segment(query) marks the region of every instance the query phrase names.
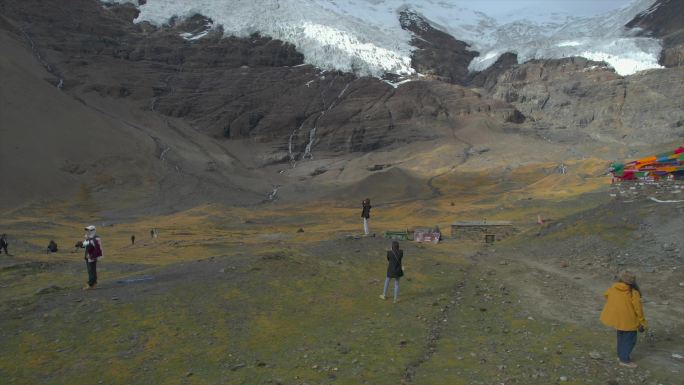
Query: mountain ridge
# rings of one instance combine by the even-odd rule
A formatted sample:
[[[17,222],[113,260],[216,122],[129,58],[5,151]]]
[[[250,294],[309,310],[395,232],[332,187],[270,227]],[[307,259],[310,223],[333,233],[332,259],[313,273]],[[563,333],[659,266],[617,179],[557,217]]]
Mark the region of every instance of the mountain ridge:
[[[12,2],[4,0],[0,2],[0,29],[10,42],[44,72],[34,73],[25,86],[39,93],[50,86],[59,100],[69,98],[124,131],[138,132],[135,143],[115,145],[120,159],[137,159],[150,168],[132,168],[134,175],[124,178],[130,167],[115,157],[93,154],[89,163],[72,154],[80,149],[70,141],[61,144],[54,160],[40,163],[45,170],[24,174],[26,188],[48,198],[78,194],[81,183],[93,199],[114,199],[129,186],[125,180],[155,181],[135,184],[142,194],[135,199],[140,206],[170,201],[169,206],[216,201],[244,204],[268,200],[274,190],[292,200],[325,195],[349,184],[360,183],[373,173],[392,167],[407,169],[427,179],[450,170],[503,167],[500,159],[524,159],[514,165],[588,155],[599,145],[620,153],[676,141],[682,137],[684,115],[677,105],[684,91],[676,82],[683,68],[658,69],[622,78],[604,63],[579,58],[535,60],[520,64],[514,54],[504,54],[498,64],[481,73],[468,72],[467,63],[472,47],[426,24],[409,32],[421,47],[412,59],[427,74],[393,78],[360,77],[348,72],[322,70],[304,62],[304,56],[294,45],[256,34],[244,38],[228,37],[204,15],[175,19],[160,27],[144,22],[132,23],[138,10],[129,4],[104,6],[97,0],[75,0],[60,8],[57,0]],[[31,161],[28,151],[15,153],[4,140],[2,152],[17,157],[0,165],[2,175],[16,175],[19,165]],[[17,121],[22,115],[39,117],[42,106],[27,97],[16,111]],[[18,191],[4,191],[6,200],[18,203],[34,198]],[[53,117],[34,121],[35,130],[51,132]],[[0,118],[3,131],[11,137],[21,127]],[[75,116],[85,113],[83,108],[64,107]],[[85,167],[93,162],[107,167]],[[57,183],[41,175],[53,175]]]

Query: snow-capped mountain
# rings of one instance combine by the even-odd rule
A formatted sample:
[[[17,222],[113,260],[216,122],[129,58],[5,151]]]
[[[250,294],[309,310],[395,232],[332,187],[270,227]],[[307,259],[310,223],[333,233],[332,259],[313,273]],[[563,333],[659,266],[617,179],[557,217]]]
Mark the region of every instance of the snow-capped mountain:
[[[641,3],[599,19],[589,12],[568,14],[554,9],[510,13],[510,9],[484,13],[455,6],[447,1],[421,1],[309,0],[230,2],[141,0],[125,4],[88,0],[0,0],[0,71],[6,103],[0,121],[10,137],[46,137],[56,144],[40,154],[12,145],[0,164],[10,173],[34,164],[34,180],[25,184],[32,191],[62,191],[72,197],[76,186],[88,186],[89,191],[114,191],[122,180],[126,186],[148,186],[156,204],[158,197],[214,196],[231,201],[254,181],[270,193],[275,183],[260,177],[262,171],[277,178],[331,182],[404,165],[405,154],[427,152],[426,159],[443,159],[440,168],[412,168],[411,173],[436,173],[472,160],[485,169],[491,159],[520,159],[548,144],[547,151],[576,154],[575,148],[634,148],[675,142],[684,137],[684,84],[683,0],[662,0],[637,12]],[[532,57],[556,50],[556,56],[588,51],[606,52],[595,37],[600,34],[606,44],[614,44],[619,59],[647,53],[635,38],[662,38],[662,68],[624,77],[600,63],[579,57],[525,61],[509,51],[484,71],[468,72],[472,60],[494,59],[500,51],[518,50]],[[453,0],[473,4],[575,4],[590,4],[579,0]],[[100,151],[73,152],[73,134],[119,145]],[[385,71],[416,72],[424,76],[360,76],[344,71],[320,71],[322,66],[378,75]],[[22,202],[25,194],[14,193],[0,198]],[[623,3],[630,0],[603,0],[594,4]],[[111,182],[100,183],[98,175],[112,175]],[[388,153],[396,154],[397,163],[384,157]],[[267,37],[278,36],[295,44]],[[625,50],[626,42],[637,48]]]
[[[420,15],[433,26],[468,44],[481,54],[470,63],[470,70],[483,70],[495,62],[500,55],[506,52],[517,53],[520,63],[535,58],[556,58],[579,56],[607,62],[621,75],[628,75],[642,70],[660,67],[657,60],[662,46],[656,38],[637,37],[623,26],[634,17],[650,7],[654,0],[635,0],[629,5],[611,13],[590,17],[578,17],[551,9],[540,9],[503,13],[495,18],[475,9],[474,2],[462,7],[461,1],[425,0],[420,1],[392,0],[197,0],[191,2],[183,0],[150,0],[139,6],[140,14],[137,21],[147,21],[157,25],[165,24],[173,16],[187,17],[198,13],[210,18],[229,35],[244,37],[256,32],[294,44],[305,56],[306,62],[323,69],[348,71],[363,75],[381,76],[385,73],[410,74],[415,72],[411,65],[411,34],[401,28],[398,18],[400,11],[408,9]],[[139,3],[134,0],[115,0],[120,3]]]

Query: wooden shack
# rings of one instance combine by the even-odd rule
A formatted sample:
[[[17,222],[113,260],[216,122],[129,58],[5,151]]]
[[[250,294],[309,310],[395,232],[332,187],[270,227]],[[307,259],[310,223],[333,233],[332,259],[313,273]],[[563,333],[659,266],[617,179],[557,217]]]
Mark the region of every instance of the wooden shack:
[[[486,242],[490,243],[496,240],[501,240],[504,238],[514,234],[515,229],[510,221],[494,221],[482,220],[480,221],[457,221],[451,224],[451,238],[459,240],[468,240],[480,242]]]

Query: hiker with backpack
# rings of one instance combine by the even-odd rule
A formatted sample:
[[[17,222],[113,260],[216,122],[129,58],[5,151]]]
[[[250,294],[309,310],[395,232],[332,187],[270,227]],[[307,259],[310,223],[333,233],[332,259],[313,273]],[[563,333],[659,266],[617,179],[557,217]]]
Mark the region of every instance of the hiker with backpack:
[[[388,261],[388,264],[386,278],[384,285],[383,292],[379,297],[383,300],[387,299],[387,292],[391,278],[395,279],[394,286],[394,298],[393,302],[395,303],[399,302],[399,279],[404,275],[402,263],[403,255],[403,250],[400,249],[398,241],[393,241],[392,243],[391,250],[387,251],[386,257]]]
[[[631,368],[636,368],[637,364],[631,361],[630,355],[637,341],[637,332],[644,332],[647,325],[644,315],[641,300],[641,292],[636,282],[636,275],[628,271],[623,271],[618,275],[617,280],[604,294],[606,301],[602,312],[600,316],[602,323],[617,330],[617,352],[619,360],[619,365]]]
[[[86,232],[84,241],[79,241],[76,245],[76,247],[84,248],[85,252],[84,256],[86,263],[88,274],[88,283],[82,288],[85,290],[91,290],[96,288],[97,284],[97,272],[96,267],[97,259],[103,255],[100,237],[96,233],[96,228],[92,224],[84,228]]]
[[[370,211],[371,207],[370,200],[371,199],[367,198],[362,201],[362,210],[361,217],[363,218],[364,232],[365,236],[369,235],[369,225]]]

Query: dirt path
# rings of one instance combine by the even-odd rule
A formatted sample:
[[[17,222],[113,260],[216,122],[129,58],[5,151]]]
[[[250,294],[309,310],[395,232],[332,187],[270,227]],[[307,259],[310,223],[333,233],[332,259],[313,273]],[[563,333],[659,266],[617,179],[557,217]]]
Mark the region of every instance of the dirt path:
[[[470,265],[465,271],[463,280],[456,283],[450,291],[446,295],[450,300],[441,307],[439,312],[431,321],[428,327],[428,336],[425,345],[419,357],[414,360],[407,366],[401,379],[401,384],[414,384],[416,372],[420,369],[421,365],[431,360],[436,351],[445,328],[453,312],[452,310],[460,305],[462,297],[463,290],[468,283],[469,277],[474,265]]]
[[[603,293],[611,285],[611,273],[597,274],[595,270],[579,270],[569,267],[564,263],[552,258],[546,261],[530,256],[515,253],[508,256],[503,252],[492,253],[485,251],[480,256],[485,265],[494,270],[503,277],[507,285],[520,294],[525,307],[535,310],[546,317],[550,317],[560,322],[571,322],[582,328],[601,330],[606,328],[597,320],[604,303]],[[671,373],[684,372],[684,363],[672,358],[672,353],[684,352],[684,325],[680,322],[683,308],[682,304],[669,304],[665,306],[645,297],[644,311],[651,327],[649,332],[640,336],[640,343],[634,354],[636,358],[651,370],[660,370]]]

